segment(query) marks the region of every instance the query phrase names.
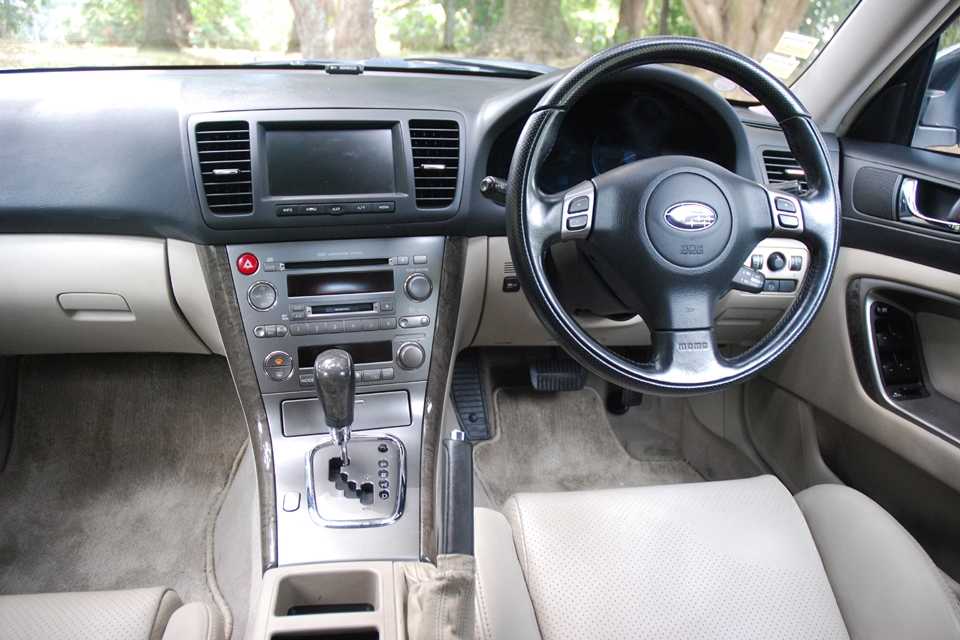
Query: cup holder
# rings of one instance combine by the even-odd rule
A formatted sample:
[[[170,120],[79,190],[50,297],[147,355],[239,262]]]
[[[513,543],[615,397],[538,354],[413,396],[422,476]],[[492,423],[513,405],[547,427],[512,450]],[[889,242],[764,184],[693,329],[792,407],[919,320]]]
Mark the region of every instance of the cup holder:
[[[289,575],[282,577],[277,586],[277,595],[273,615],[278,617],[346,613],[374,612],[381,608],[380,597],[380,574],[371,570],[345,570],[311,574]]]

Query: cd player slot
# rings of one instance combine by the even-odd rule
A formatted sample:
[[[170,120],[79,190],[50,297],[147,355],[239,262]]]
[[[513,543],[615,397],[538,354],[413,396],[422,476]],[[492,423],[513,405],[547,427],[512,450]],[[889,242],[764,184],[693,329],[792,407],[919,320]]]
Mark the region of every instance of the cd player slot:
[[[379,258],[375,259],[350,259],[346,260],[314,261],[288,262],[283,263],[285,271],[335,268],[369,266],[384,266],[390,264],[390,258]]]
[[[290,298],[304,297],[361,294],[390,293],[394,291],[394,272],[390,270],[371,270],[369,271],[343,272],[325,272],[290,275],[287,276],[287,293]]]
[[[377,311],[373,302],[369,303],[336,304],[328,305],[318,305],[309,307],[311,315],[325,315],[334,314],[374,312]]]
[[[378,341],[376,342],[343,344],[339,345],[326,345],[302,346],[297,349],[299,368],[312,368],[317,356],[328,349],[341,349],[350,354],[355,364],[360,365],[378,363],[388,363],[393,361],[393,349],[390,341]]]

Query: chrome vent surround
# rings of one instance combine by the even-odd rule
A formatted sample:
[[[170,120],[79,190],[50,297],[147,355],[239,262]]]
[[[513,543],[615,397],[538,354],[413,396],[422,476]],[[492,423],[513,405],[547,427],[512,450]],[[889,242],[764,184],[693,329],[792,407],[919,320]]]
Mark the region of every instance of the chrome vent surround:
[[[251,169],[250,134],[249,123],[244,121],[199,123],[196,127],[196,138],[201,176],[208,207],[212,213],[223,215],[236,215],[253,213],[253,199]]]
[[[773,186],[794,180],[799,182],[801,192],[806,192],[808,188],[804,173],[799,164],[789,151],[770,149],[762,151],[763,162],[769,185]]]
[[[456,195],[460,158],[460,135],[458,122],[442,120],[411,120],[409,124],[414,172],[415,199],[417,207],[421,209],[443,208],[452,204]]]

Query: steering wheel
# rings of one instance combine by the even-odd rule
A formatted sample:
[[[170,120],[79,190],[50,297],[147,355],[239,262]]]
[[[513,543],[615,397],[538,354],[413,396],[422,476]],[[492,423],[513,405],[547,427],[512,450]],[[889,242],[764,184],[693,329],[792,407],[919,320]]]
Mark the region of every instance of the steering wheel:
[[[506,203],[508,240],[520,283],[537,316],[559,345],[590,371],[624,388],[664,395],[689,395],[708,392],[745,381],[770,365],[796,342],[820,310],[831,282],[838,254],[840,226],[839,193],[824,141],[800,102],[786,87],[755,62],[724,46],[693,38],[666,36],[631,41],[598,53],[571,70],[543,96],[524,127],[512,161]],[[731,79],[757,98],[779,122],[790,149],[804,172],[810,190],[800,198],[772,190],[705,160],[683,156],[664,156],[637,161],[617,168],[557,194],[546,194],[537,187],[537,173],[550,151],[567,110],[590,89],[621,70],[656,63],[676,63],[703,68]],[[745,353],[729,358],[721,355],[715,338],[713,316],[718,300],[729,291],[735,278],[748,279],[752,276],[741,268],[761,240],[770,236],[800,239],[811,252],[807,275],[793,305],[767,335]],[[652,360],[637,363],[608,349],[584,331],[563,306],[548,281],[544,262],[553,243],[577,240],[593,266],[624,305],[641,316],[651,331]]]

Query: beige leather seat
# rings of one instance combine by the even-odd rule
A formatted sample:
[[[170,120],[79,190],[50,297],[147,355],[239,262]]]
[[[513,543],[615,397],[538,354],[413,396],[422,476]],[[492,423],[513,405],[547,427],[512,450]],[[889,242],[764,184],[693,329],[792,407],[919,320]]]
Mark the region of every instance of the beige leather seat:
[[[843,486],[821,485],[792,496],[777,479],[765,476],[746,480],[549,494],[519,494],[509,499],[502,513],[476,509],[477,607],[476,636],[488,640],[515,638],[571,639],[654,638],[814,638],[893,639],[960,638],[960,605],[925,552],[889,514],[862,494]]]
[[[0,596],[0,640],[223,640],[224,634],[221,618],[217,611],[202,603],[192,603],[185,605],[173,589],[159,587],[116,591]]]

